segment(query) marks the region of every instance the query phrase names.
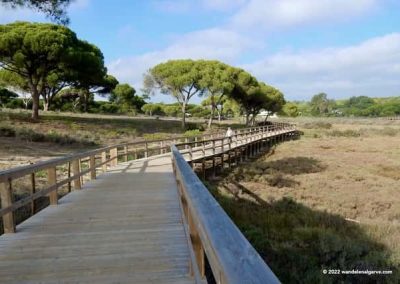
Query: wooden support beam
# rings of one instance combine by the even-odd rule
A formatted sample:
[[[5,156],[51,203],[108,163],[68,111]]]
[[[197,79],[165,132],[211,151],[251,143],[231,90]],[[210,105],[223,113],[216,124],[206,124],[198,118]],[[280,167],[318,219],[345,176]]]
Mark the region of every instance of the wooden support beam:
[[[81,172],[82,170],[82,161],[83,160],[79,159],[79,168]],[[84,182],[83,177],[83,175],[80,176],[80,177],[81,186]]]
[[[7,179],[9,180],[0,184],[0,188],[1,208],[3,209],[12,206],[13,202],[12,187],[12,183],[11,179]],[[7,213],[2,216],[4,233],[15,233],[16,229],[15,228],[14,216],[14,212],[10,212],[8,213]]]
[[[92,180],[95,179],[96,179],[96,166],[95,155],[91,155],[90,158],[89,163],[90,171],[90,175]]]
[[[221,141],[221,172],[225,171],[224,170],[224,153],[223,155],[224,151],[224,138],[222,138]]]
[[[148,143],[146,140],[145,145],[145,158],[149,157],[148,156]]]
[[[231,168],[231,138],[227,138],[229,139],[228,144],[228,168]]]
[[[128,160],[128,146],[125,145],[124,148],[124,161],[127,162]]]
[[[212,143],[212,155],[213,153],[212,160],[212,168],[213,168],[212,170],[213,174],[212,172],[212,177],[215,178],[216,176],[216,164],[215,149],[215,140],[213,140]]]
[[[68,162],[68,178],[72,177],[71,176],[71,162]],[[68,184],[68,191],[70,194],[71,190],[71,181],[69,181]]]
[[[110,150],[110,164],[112,167],[117,166],[118,162],[118,148],[116,147],[111,149]]]
[[[35,172],[31,173],[31,182],[30,195],[33,195],[36,191],[36,185]],[[36,204],[35,200],[32,200],[30,205],[31,209],[31,215],[34,215],[36,211]]]
[[[202,162],[202,172],[203,178],[205,181],[206,176],[205,161],[205,154],[206,156],[205,149],[205,144],[204,139],[203,137],[202,148],[202,157],[203,155]]]
[[[101,153],[101,161],[103,165],[102,164],[102,169],[103,173],[107,171],[107,162],[106,164],[107,158],[107,152],[105,151]]]
[[[185,143],[189,143],[189,139],[187,136],[185,139]],[[185,149],[188,149],[188,144],[185,144]]]
[[[57,167],[52,167],[47,170],[47,174],[48,184],[50,186],[54,185],[57,183],[56,168]],[[58,196],[57,189],[56,189],[52,191],[48,194],[50,205],[57,205],[58,203]]]
[[[73,176],[76,176],[73,183],[74,183],[74,189],[81,189],[81,185],[80,174],[80,167],[79,159],[72,161],[72,172]]]
[[[205,276],[205,256],[201,241],[192,217],[192,216],[189,209],[188,212],[188,225],[191,239],[194,252],[196,258],[196,262],[198,266],[198,269],[200,273],[200,275],[203,279]]]

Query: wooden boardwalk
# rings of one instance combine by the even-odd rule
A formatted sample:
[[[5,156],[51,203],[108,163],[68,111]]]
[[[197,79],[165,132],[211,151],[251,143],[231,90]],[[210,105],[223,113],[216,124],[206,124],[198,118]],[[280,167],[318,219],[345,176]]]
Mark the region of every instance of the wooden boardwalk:
[[[274,274],[213,197],[191,168],[200,163],[205,177],[206,160],[212,161],[213,174],[218,166],[223,170],[225,162],[229,167],[257,154],[279,142],[296,137],[298,133],[292,125],[278,123],[272,126],[250,128],[240,131],[230,138],[220,137],[210,139],[204,136],[189,142],[187,138],[180,142],[175,137],[170,141],[147,141],[116,145],[0,172],[0,182],[1,214],[5,233],[0,238],[0,283],[205,283],[205,255],[208,260],[212,274],[217,283],[280,283]],[[49,199],[50,206],[37,213],[32,209],[33,215],[15,228],[14,211],[23,206],[35,204],[31,202],[46,195]],[[31,176],[32,188],[30,195],[18,201],[13,200],[13,181],[27,175]],[[35,173],[39,171],[47,171],[47,188],[35,191]],[[73,186],[73,191],[58,201],[57,189],[64,185]],[[71,169],[67,177],[60,174],[60,166],[66,165]],[[90,175],[91,182],[82,185],[83,175]],[[144,159],[136,159],[142,150]]]
[[[122,163],[85,186],[80,191],[74,191],[58,201],[60,205],[48,207],[19,225],[16,234],[5,234],[0,237],[0,283],[82,283],[195,283],[189,275],[189,250],[184,228],[176,184],[172,171],[170,155],[151,159]]]

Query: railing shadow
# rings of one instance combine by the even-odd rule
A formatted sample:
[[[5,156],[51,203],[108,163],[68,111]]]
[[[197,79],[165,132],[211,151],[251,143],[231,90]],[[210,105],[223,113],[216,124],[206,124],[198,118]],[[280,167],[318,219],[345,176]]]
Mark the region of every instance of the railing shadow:
[[[318,160],[314,158],[298,156],[299,157],[290,157],[272,161],[259,161],[259,166],[265,169],[269,169],[271,170],[278,171],[285,174],[296,175],[312,173],[317,173],[325,170],[326,166],[324,165]]]
[[[241,193],[232,192],[225,187],[209,186],[211,192],[231,218],[276,274],[283,283],[396,283],[396,275],[384,275],[334,274],[341,270],[391,270],[395,273],[395,268],[389,261],[390,253],[386,247],[369,236],[363,227],[358,224],[349,222],[340,216],[317,210],[308,207],[291,199],[285,197],[276,201],[265,201],[255,193],[243,186],[235,184]],[[325,275],[323,269],[327,270]]]

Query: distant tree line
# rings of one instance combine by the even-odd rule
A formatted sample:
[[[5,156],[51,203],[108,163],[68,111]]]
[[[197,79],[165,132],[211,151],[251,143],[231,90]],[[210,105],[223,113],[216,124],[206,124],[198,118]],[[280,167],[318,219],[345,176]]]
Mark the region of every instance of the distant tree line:
[[[354,96],[347,99],[337,100],[329,99],[327,93],[320,93],[315,95],[314,95],[310,101],[300,101],[288,102],[283,108],[281,112],[282,115],[290,116],[294,117],[299,115],[306,116],[343,116],[366,117],[375,117],[396,116],[400,115],[400,97],[373,98],[365,96]]]
[[[237,111],[246,118],[246,125],[254,125],[257,116],[263,109],[272,113],[280,111],[285,102],[283,94],[277,89],[257,80],[254,76],[242,69],[231,66],[218,61],[206,60],[195,60],[187,59],[185,60],[171,60],[157,65],[150,69],[144,78],[144,90],[147,95],[158,93],[169,95],[175,99],[180,107],[180,111],[182,119],[182,127],[185,127],[185,120],[188,106],[191,99],[196,96],[207,98],[203,103],[203,106],[208,106],[210,111],[208,126],[210,127],[216,113],[220,118],[224,109],[224,104],[230,101],[231,105],[234,104],[238,105]]]
[[[39,118],[39,109],[68,111],[126,113],[132,112],[136,113],[145,103],[144,98],[136,95],[135,89],[127,84],[119,84],[118,80],[107,72],[104,62],[103,55],[99,48],[92,44],[77,38],[76,34],[65,26],[43,23],[17,22],[5,25],[0,25],[0,88],[0,106],[6,107],[32,109],[32,118],[35,120]],[[103,102],[95,101],[95,95],[109,97],[109,102]]]
[[[127,84],[120,84],[116,78],[107,73],[102,52],[98,47],[77,37],[75,33],[65,26],[45,23],[17,22],[0,26],[0,87],[2,87],[0,105],[4,107],[32,109],[32,119],[38,120],[40,108],[44,111],[52,110],[109,113],[129,113],[134,114],[141,112],[151,115],[163,115],[181,117],[183,129],[188,115],[208,118],[209,128],[216,116],[219,120],[225,115],[243,115],[246,119],[246,125],[254,125],[257,116],[263,109],[273,113],[280,111],[285,102],[283,95],[278,89],[259,81],[245,70],[228,65],[218,61],[204,60],[171,60],[157,65],[150,69],[144,77],[143,96],[138,96],[135,89]],[[147,104],[145,100],[155,93],[167,94],[175,98],[178,103],[169,105]],[[189,103],[194,96],[200,96],[204,102],[199,106],[191,106]],[[107,102],[96,101],[96,95],[107,98]]]

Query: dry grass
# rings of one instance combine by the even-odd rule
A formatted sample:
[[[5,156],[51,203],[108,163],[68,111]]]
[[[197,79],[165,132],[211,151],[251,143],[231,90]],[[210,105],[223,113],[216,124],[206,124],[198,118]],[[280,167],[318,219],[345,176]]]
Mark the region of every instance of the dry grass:
[[[98,115],[83,114],[47,113],[42,115],[39,121],[31,121],[29,112],[9,112],[0,110],[0,170],[7,169],[76,152],[80,152],[105,145],[109,145],[145,139],[160,139],[182,135],[181,122],[176,120],[159,120],[154,118]],[[14,201],[29,196],[32,186],[31,175],[12,181]],[[36,190],[39,191],[47,187],[47,172],[36,172]],[[30,216],[31,210],[30,205],[18,209],[15,213],[17,224]],[[41,198],[36,201],[37,209],[40,210],[49,204],[48,198]],[[67,169],[65,164],[64,168],[58,167],[57,172],[59,180],[67,176]],[[60,198],[69,192],[66,186],[57,190]],[[198,124],[191,123],[190,127],[195,128]],[[0,235],[3,229],[0,220]],[[82,178],[88,180],[89,174]],[[196,131],[191,131],[188,135],[192,134]]]
[[[321,271],[322,267],[349,269],[360,267],[357,261],[370,268],[399,270],[400,263],[400,122],[394,123],[380,120],[375,124],[370,120],[347,120],[321,119],[323,121],[297,120],[304,135],[300,140],[287,142],[279,145],[270,153],[233,170],[221,181],[212,183],[210,187],[228,212],[274,268],[278,271],[284,282],[320,282],[335,282],[370,283],[383,282],[396,283],[393,277],[376,279],[354,278],[323,278]],[[267,256],[277,254],[277,248],[303,251],[297,261],[290,256],[279,254],[280,259]],[[241,187],[232,200],[232,190],[226,190],[236,183]],[[332,231],[336,244],[325,238],[328,231]],[[356,253],[358,246],[366,246],[364,253]],[[306,224],[310,222],[309,218],[318,219],[312,226]],[[298,212],[290,214],[291,205],[295,207]],[[348,234],[342,231],[340,226],[348,228]],[[292,270],[288,265],[297,266],[302,268]],[[280,224],[270,218],[283,219]],[[326,258],[328,254],[333,254],[328,262]],[[285,228],[288,223],[295,227]],[[309,235],[308,240],[304,239],[305,234]],[[335,258],[335,245],[338,251]],[[258,216],[249,218],[249,214]],[[316,241],[319,245],[309,243]]]
[[[49,112],[42,114],[40,121],[35,123],[31,121],[29,112],[12,112],[0,111],[0,170],[45,159],[102,146],[134,141],[140,139],[160,139],[182,134],[181,123],[176,120],[161,120],[153,118],[143,117],[114,116],[83,114],[70,114]],[[188,127],[196,128],[200,126],[191,122]]]

